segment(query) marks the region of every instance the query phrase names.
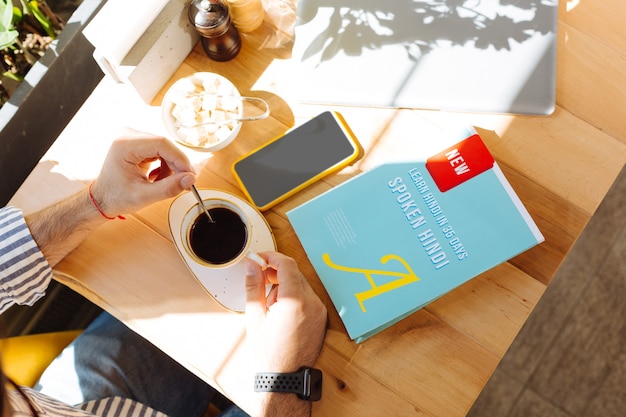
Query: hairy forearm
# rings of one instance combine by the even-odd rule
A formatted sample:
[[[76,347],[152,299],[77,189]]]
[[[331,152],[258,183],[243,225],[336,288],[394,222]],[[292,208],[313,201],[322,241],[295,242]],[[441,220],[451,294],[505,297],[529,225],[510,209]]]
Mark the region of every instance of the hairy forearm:
[[[277,393],[266,393],[261,405],[261,410],[258,415],[258,417],[282,417],[286,416],[295,417],[311,417],[311,402],[299,399],[295,394]]]
[[[52,268],[82,242],[87,235],[97,227],[106,221],[97,210],[90,199],[87,190],[83,190],[71,197],[31,215],[25,217],[27,223],[33,237]]]

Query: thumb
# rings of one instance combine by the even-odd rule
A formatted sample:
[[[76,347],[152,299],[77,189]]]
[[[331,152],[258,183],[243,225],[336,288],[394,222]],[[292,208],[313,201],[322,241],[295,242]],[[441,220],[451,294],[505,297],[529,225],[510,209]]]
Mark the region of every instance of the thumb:
[[[177,195],[186,190],[195,182],[195,177],[189,173],[177,173],[153,182],[149,188],[149,198],[155,201],[177,196]]]
[[[265,278],[263,272],[257,263],[249,259],[245,259],[246,281],[246,315],[256,318],[264,317],[266,312],[266,303]]]

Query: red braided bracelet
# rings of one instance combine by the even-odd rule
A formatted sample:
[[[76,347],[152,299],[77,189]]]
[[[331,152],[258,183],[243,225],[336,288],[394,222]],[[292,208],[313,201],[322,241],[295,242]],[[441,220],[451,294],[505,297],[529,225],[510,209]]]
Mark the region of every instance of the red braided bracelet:
[[[91,190],[93,185],[95,181],[89,185],[88,190],[89,196],[92,202],[100,214],[105,218],[109,220],[114,220],[117,218],[123,220],[125,220],[125,216],[119,215],[115,217],[110,217],[105,214],[100,207],[94,197]]]

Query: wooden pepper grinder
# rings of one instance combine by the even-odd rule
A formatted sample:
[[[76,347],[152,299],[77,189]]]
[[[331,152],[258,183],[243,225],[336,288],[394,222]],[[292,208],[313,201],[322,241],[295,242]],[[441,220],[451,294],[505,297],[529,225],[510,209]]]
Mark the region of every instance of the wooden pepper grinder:
[[[201,36],[201,43],[206,54],[212,59],[216,61],[227,61],[235,57],[239,52],[241,48],[241,39],[236,27],[232,24],[229,12],[228,3],[224,0],[193,0],[190,5],[188,11],[188,16],[190,21]]]
[[[258,28],[263,22],[265,13],[263,7],[262,0],[227,0],[228,2],[232,20],[233,23],[241,33],[251,32]]]

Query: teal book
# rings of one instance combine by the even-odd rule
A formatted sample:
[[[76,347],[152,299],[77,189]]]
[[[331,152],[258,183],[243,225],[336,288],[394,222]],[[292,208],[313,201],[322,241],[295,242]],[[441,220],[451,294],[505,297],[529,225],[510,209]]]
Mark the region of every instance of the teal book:
[[[424,160],[383,164],[362,173],[288,212],[287,216],[339,314],[351,339],[359,343],[397,322],[481,273],[542,242],[544,238],[480,137],[471,131],[468,137]]]

